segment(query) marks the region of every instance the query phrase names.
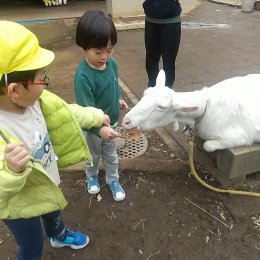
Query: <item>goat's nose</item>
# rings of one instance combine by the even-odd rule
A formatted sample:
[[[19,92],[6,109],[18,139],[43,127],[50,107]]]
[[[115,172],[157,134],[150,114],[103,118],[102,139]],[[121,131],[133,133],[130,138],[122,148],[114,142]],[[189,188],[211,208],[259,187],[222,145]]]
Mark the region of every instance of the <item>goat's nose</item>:
[[[131,123],[131,120],[125,116],[124,118],[123,116],[122,124],[123,128],[127,128]]]

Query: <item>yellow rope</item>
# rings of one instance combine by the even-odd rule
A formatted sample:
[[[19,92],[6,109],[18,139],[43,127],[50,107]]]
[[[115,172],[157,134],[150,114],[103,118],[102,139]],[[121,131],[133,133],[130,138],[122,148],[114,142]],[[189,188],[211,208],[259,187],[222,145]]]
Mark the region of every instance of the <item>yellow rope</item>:
[[[208,184],[201,179],[196,172],[193,161],[193,139],[188,138],[188,144],[189,150],[188,148],[189,157],[189,161],[192,175],[194,176],[197,181],[205,187],[216,192],[233,194],[238,195],[249,196],[260,197],[260,193],[250,192],[245,191],[229,190],[222,189],[216,188]]]

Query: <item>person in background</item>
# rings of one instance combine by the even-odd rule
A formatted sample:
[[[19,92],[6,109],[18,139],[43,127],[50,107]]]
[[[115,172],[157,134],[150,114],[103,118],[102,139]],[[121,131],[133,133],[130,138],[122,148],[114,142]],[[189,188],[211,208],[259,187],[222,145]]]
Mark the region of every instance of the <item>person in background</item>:
[[[66,227],[62,218],[61,211],[68,204],[58,186],[60,182],[58,167],[66,167],[87,159],[91,161],[91,156],[81,129],[82,127],[87,128],[98,127],[104,124],[109,125],[109,117],[100,110],[92,107],[84,108],[76,104],[70,105],[54,94],[44,89],[49,83],[45,67],[53,61],[55,53],[40,47],[36,36],[23,26],[17,23],[6,21],[0,21],[0,217],[10,230],[15,238],[19,247],[17,256],[17,260],[40,260],[43,251],[44,237],[42,227],[42,222],[47,236],[51,238],[50,242],[52,247],[58,248],[67,246],[73,249],[81,249],[89,243],[89,237],[84,233],[70,230]]]
[[[121,201],[125,199],[125,192],[119,182],[117,144],[117,138],[120,134],[114,130],[119,118],[120,109],[127,110],[128,107],[126,103],[121,97],[121,92],[118,83],[118,66],[116,61],[112,56],[114,47],[117,42],[117,33],[113,21],[106,13],[96,10],[89,10],[81,18],[77,26],[76,35],[76,44],[85,51],[85,55],[78,66],[74,78],[76,100],[79,105],[86,106],[93,106],[103,110],[110,118],[112,127],[103,126],[97,128],[95,127],[85,131],[86,139],[93,157],[93,165],[86,163],[87,189],[90,194],[96,194],[100,192],[100,187],[98,179],[99,170],[98,164],[101,157],[103,161],[106,177],[106,181],[112,193],[114,200]]]
[[[181,35],[181,21],[180,16],[182,9],[178,0],[145,0],[143,3],[143,7],[145,15],[145,38],[146,60],[145,64],[148,77],[148,87],[153,87],[156,83],[156,78],[159,72],[159,66],[160,58],[162,57],[163,66],[166,76],[166,86],[172,88],[175,80],[175,61],[178,53]]]

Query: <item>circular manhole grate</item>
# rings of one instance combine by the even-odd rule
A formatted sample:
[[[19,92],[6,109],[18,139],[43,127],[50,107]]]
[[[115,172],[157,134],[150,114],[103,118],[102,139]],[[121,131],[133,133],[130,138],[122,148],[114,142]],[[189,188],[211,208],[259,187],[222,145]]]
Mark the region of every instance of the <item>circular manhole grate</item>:
[[[133,158],[137,157],[141,155],[147,150],[148,144],[147,138],[141,133],[140,137],[138,139],[134,140],[128,140],[124,138],[118,137],[118,142],[117,151],[119,158],[123,158],[121,159],[128,158]],[[117,127],[116,130],[117,132],[122,133],[123,133],[123,128],[121,127]]]

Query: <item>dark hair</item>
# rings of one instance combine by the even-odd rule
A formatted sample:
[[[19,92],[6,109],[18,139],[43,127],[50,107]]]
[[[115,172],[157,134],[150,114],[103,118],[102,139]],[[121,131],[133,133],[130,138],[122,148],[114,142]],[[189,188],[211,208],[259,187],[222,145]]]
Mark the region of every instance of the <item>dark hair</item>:
[[[25,82],[34,81],[36,74],[39,69],[35,69],[37,70],[24,71],[20,71],[12,72],[7,74],[7,84],[18,82]],[[4,93],[3,88],[6,87],[5,76],[3,73],[1,80],[0,81],[0,95],[4,95]],[[28,88],[28,85],[24,85],[25,88]]]
[[[115,26],[110,16],[102,11],[94,10],[90,10],[85,13],[80,19],[76,31],[76,44],[86,50],[90,48],[101,48],[106,47],[109,41],[113,47],[117,42],[117,34]]]

